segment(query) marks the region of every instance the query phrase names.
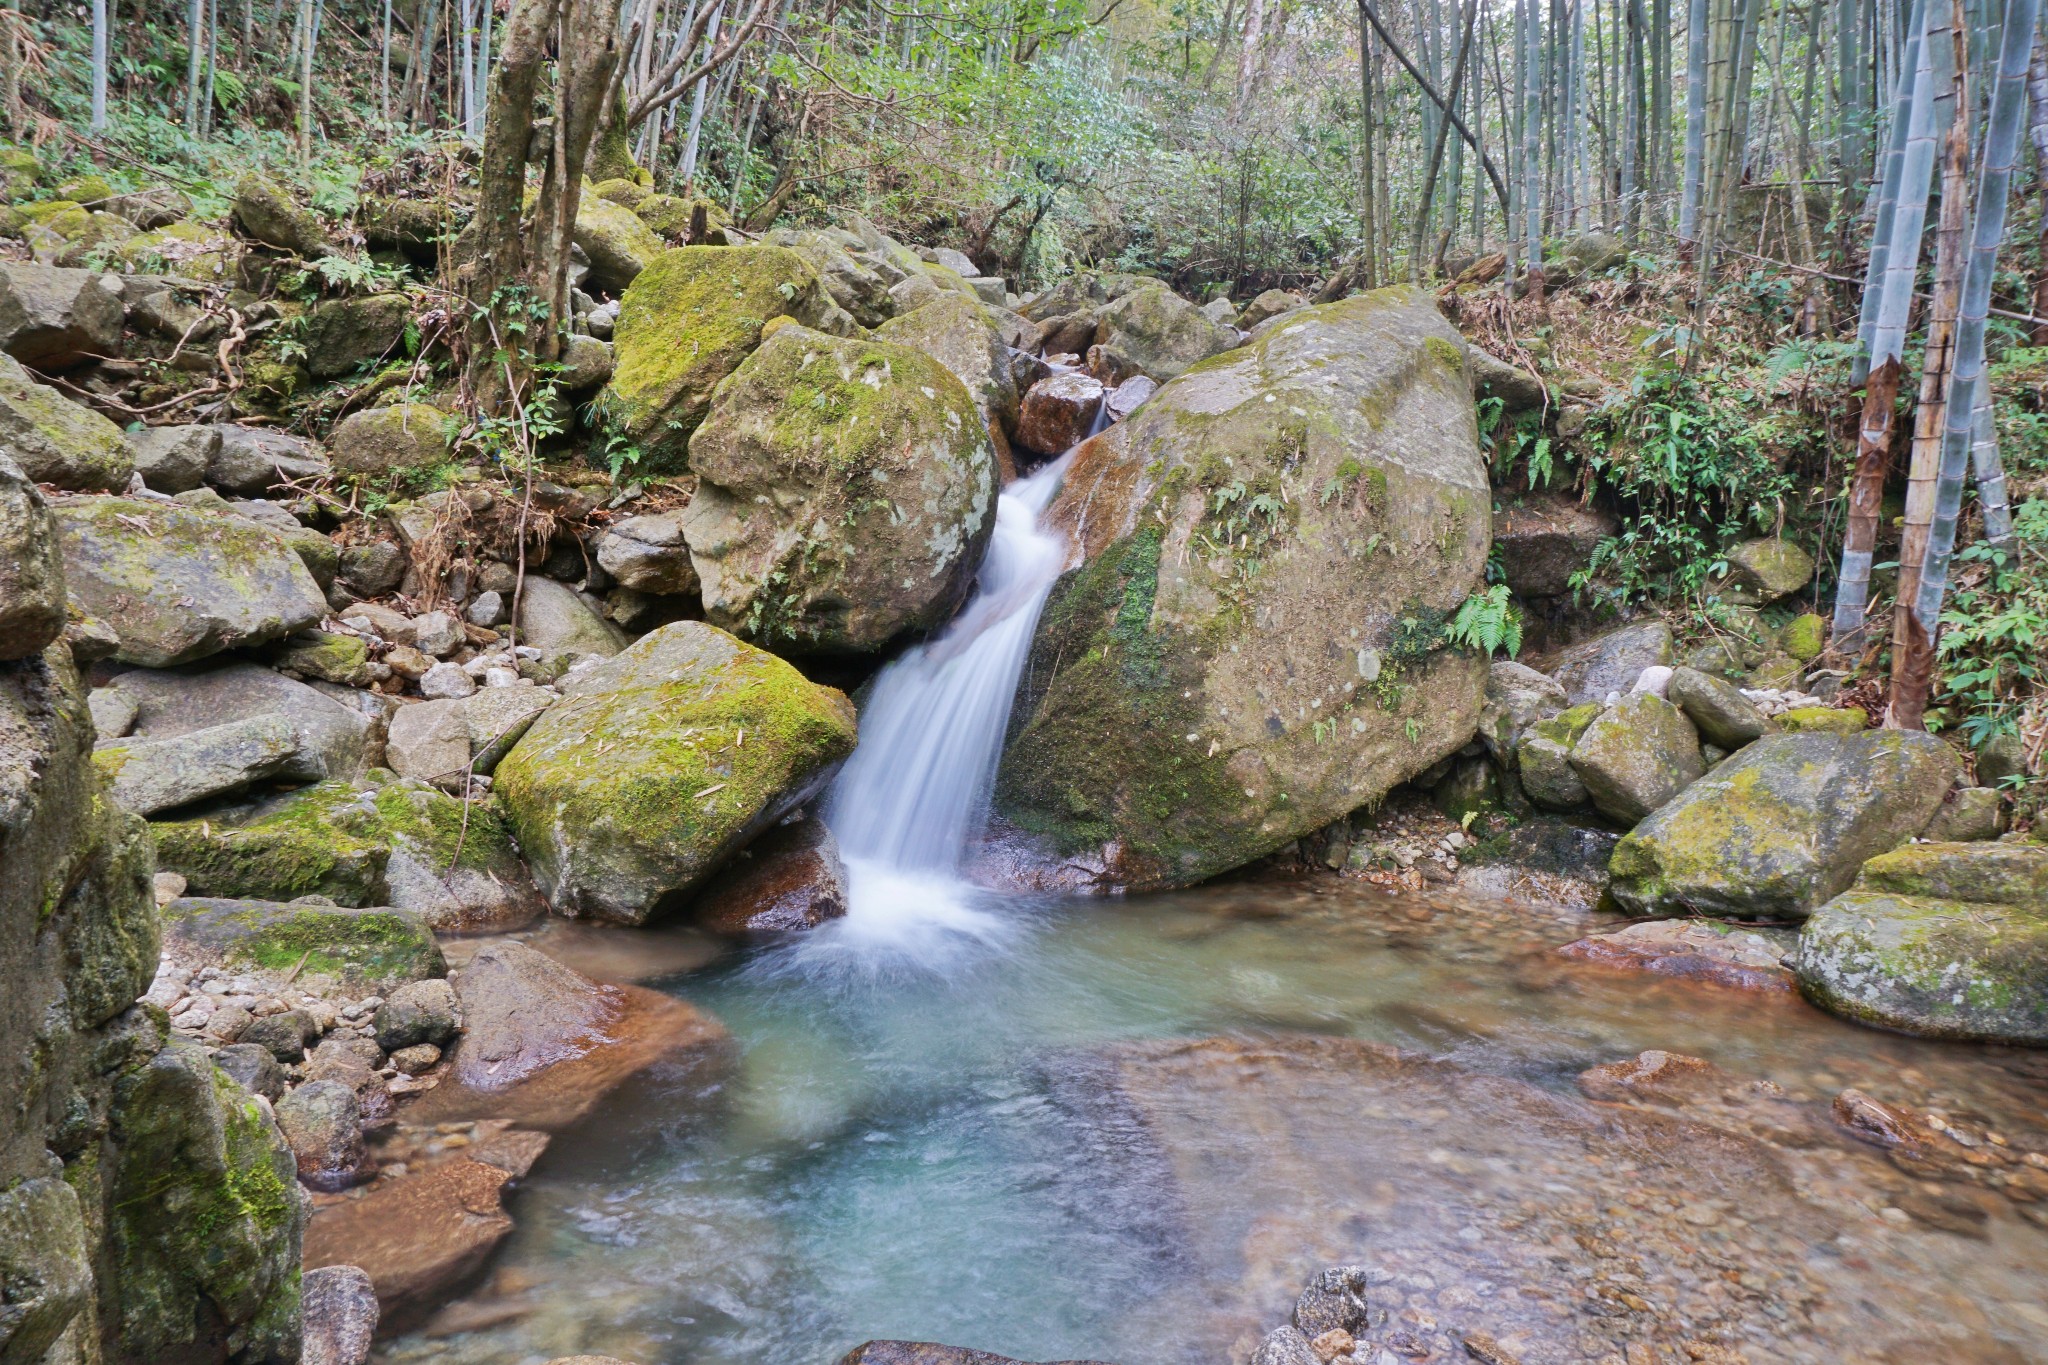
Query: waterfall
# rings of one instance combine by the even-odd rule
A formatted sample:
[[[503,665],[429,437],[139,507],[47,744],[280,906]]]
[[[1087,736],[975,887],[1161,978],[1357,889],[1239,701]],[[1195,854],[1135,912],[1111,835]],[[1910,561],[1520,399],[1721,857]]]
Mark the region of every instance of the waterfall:
[[[895,939],[935,926],[985,933],[987,915],[964,904],[958,873],[964,854],[983,827],[1017,682],[1026,661],[1041,609],[1067,558],[1065,538],[1038,525],[1070,457],[1063,457],[1000,493],[994,528],[971,601],[939,637],[908,651],[878,674],[861,718],[859,745],[829,792],[824,812],[848,867],[851,896],[844,932],[861,937]]]

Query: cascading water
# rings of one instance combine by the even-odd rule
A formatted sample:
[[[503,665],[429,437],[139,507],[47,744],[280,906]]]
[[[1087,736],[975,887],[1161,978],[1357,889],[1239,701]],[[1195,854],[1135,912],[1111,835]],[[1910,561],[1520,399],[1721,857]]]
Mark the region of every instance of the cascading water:
[[[955,935],[986,939],[1000,932],[1001,920],[973,906],[958,873],[964,854],[983,825],[1014,693],[1044,603],[1066,560],[1065,539],[1037,525],[1070,457],[1063,457],[1006,489],[998,499],[994,529],[972,600],[941,636],[891,662],[878,677],[862,715],[860,744],[830,791],[824,815],[839,842],[849,875],[849,913],[820,944],[854,943],[922,949]]]

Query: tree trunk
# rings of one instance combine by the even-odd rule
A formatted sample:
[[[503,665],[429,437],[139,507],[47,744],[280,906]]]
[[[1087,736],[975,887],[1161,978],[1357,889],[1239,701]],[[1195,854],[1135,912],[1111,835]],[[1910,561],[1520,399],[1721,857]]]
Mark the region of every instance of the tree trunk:
[[[2036,188],[2038,223],[2037,258],[2039,271],[2032,292],[2032,314],[2039,320],[2033,325],[2031,341],[2035,347],[2048,346],[2048,45],[2037,41],[2031,56],[2029,84],[2031,95],[2030,135],[2036,158]]]
[[[1359,17],[1361,118],[1361,150],[1363,250],[1362,254],[1363,274],[1360,282],[1367,288],[1376,288],[1378,284],[1377,260],[1376,151],[1374,68],[1371,28],[1361,10]]]
[[[1682,195],[1679,214],[1678,233],[1682,243],[1688,247],[1697,240],[1699,214],[1705,179],[1705,132],[1707,125],[1708,50],[1710,33],[1709,0],[1690,0],[1688,7],[1686,132]]]
[[[1450,128],[1446,119],[1439,121],[1435,139],[1430,149],[1410,239],[1410,275],[1413,282],[1420,283],[1424,273],[1424,245],[1437,181]],[[1460,43],[1449,80],[1448,96],[1453,101],[1457,101],[1462,86],[1478,11],[1478,0],[1471,0],[1467,5]]]

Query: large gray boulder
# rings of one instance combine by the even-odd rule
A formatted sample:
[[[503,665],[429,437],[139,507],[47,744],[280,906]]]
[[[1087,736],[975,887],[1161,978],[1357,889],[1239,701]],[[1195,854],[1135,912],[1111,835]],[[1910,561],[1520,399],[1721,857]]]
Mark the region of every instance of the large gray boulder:
[[[95,755],[95,763],[110,776],[113,799],[126,808],[149,814],[267,782],[314,782],[353,776],[365,762],[370,720],[316,689],[252,664],[239,663],[205,671],[129,670],[95,693],[95,706],[114,699],[134,717],[125,736],[102,741]]]
[[[128,433],[127,439],[134,454],[134,467],[149,490],[169,495],[187,492],[201,487],[213,462],[217,457],[221,441],[218,429],[210,426],[193,424],[150,427]]]
[[[315,441],[286,432],[234,424],[218,424],[215,429],[221,439],[207,467],[206,482],[223,491],[246,497],[272,496],[286,481],[305,481],[323,477],[331,471],[327,456]]]
[[[0,262],[0,349],[14,360],[46,370],[62,369],[91,360],[116,357],[119,353],[124,311],[120,296],[107,287],[100,272],[15,261]]]
[[[1573,746],[1570,762],[1598,811],[1622,824],[1633,824],[1671,800],[1702,775],[1704,768],[1697,731],[1684,713],[1665,699],[1646,692],[1631,693],[1596,717]]]
[[[1646,819],[1619,842],[1610,863],[1610,893],[1625,910],[1638,915],[1803,918],[1821,903],[1849,887],[1863,862],[1908,840],[1927,825],[1957,775],[1959,764],[1948,746],[1924,732],[1887,730],[1845,735],[1811,732],[1768,736],[1749,745]]]
[[[66,602],[61,558],[55,526],[40,490],[5,453],[0,453],[0,661],[34,658],[63,632],[66,620]]]
[[[968,592],[994,520],[995,460],[986,424],[960,381],[931,356],[883,342],[844,340],[785,323],[720,388],[710,414],[691,442],[691,461],[701,482],[681,521],[710,622],[768,647],[820,653],[870,653],[908,632],[930,629],[948,618]]]
[[[1763,736],[1772,727],[1757,706],[1734,684],[1688,667],[1675,668],[1667,686],[1667,696],[1693,723],[1703,741],[1731,752]]]
[[[239,516],[221,515],[163,502],[112,498],[73,498],[60,501],[54,509],[60,533],[66,583],[74,604],[108,624],[119,638],[118,660],[154,668],[188,663],[228,649],[271,642],[316,624],[327,611],[326,597],[286,537]]]
[[[404,294],[386,293],[336,299],[318,305],[303,318],[301,336],[307,372],[315,379],[334,379],[400,353],[403,335],[412,318],[412,305]]]
[[[553,905],[566,913],[640,924],[702,881],[739,849],[821,788],[854,746],[853,709],[841,693],[809,682],[791,666],[701,622],[679,622],[656,629],[617,656],[570,679],[564,700],[543,712],[498,766],[495,783],[537,880]]]
[[[1214,322],[1195,305],[1161,285],[1137,290],[1105,306],[1098,315],[1094,343],[1124,358],[1137,371],[1163,383],[1204,359],[1235,347],[1240,339],[1237,329]]]
[[[1603,702],[1631,691],[1645,668],[1673,663],[1671,628],[1659,619],[1618,627],[1565,648],[1536,663],[1564,688],[1573,706],[1591,702]]]
[[[1010,365],[1009,348],[1002,341],[987,306],[957,293],[947,293],[911,312],[882,324],[875,332],[877,339],[923,353],[936,360],[964,384],[993,439],[1001,439],[1017,427],[1019,397]]]
[[[134,469],[134,453],[120,430],[104,417],[59,395],[54,389],[36,382],[14,359],[0,355],[0,447],[33,481],[79,492],[124,489]]]
[[[620,630],[602,617],[600,610],[570,587],[552,580],[529,574],[520,590],[516,621],[518,643],[551,653],[569,653],[609,656],[618,652],[625,640]]]
[[[1206,362],[1164,386],[1131,418],[1081,447],[1047,518],[1072,536],[1079,565],[1057,584],[1040,620],[996,790],[999,813],[1108,884],[1155,887],[1190,884],[1269,852],[1367,803],[1458,750],[1475,735],[1488,670],[1484,658],[1451,648],[1419,621],[1447,616],[1484,582],[1491,504],[1459,342],[1425,293],[1398,287],[1295,313],[1249,346]]]
[[[1802,990],[1812,1002],[1851,1019],[1922,1036],[2048,1046],[2048,844],[2012,840],[1995,843],[1921,843],[1900,848],[1866,862],[1854,886],[1816,910],[1801,929],[1796,968]]]

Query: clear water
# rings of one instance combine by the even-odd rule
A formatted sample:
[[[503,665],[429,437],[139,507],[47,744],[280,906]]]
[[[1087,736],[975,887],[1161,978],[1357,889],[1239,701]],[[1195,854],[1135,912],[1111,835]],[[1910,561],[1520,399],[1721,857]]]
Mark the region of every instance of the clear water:
[[[1680,1343],[1717,1342],[1751,1360],[2048,1361],[2048,1232],[2019,1204],[1956,1181],[1913,1179],[1830,1124],[1826,1104],[1844,1085],[1974,1118],[2017,1147],[2048,1147],[2048,1071],[2038,1055],[1919,1042],[1839,1024],[1799,1003],[1564,964],[1548,951],[1584,928],[1578,916],[1524,905],[1399,897],[1334,879],[1317,885],[1229,885],[1125,902],[991,902],[942,886],[946,914],[976,917],[928,960],[851,922],[685,973],[665,985],[724,1020],[738,1045],[729,1070],[658,1075],[619,1094],[588,1130],[559,1139],[513,1204],[519,1226],[487,1285],[436,1330],[388,1345],[387,1360],[516,1362],[591,1351],[652,1365],[825,1365],[872,1336],[947,1341],[1033,1360],[1096,1359],[1143,1365],[1242,1360],[1259,1331],[1278,1324],[1305,1274],[1335,1260],[1374,1266],[1387,1338],[1455,1360],[1460,1332],[1485,1329],[1528,1364],[1585,1360],[1690,1360]],[[1657,1046],[1712,1058],[1740,1085],[1769,1080],[1787,1097],[1666,1115],[1591,1105],[1575,1092],[1580,1070]],[[1424,1061],[1409,1075],[1331,1039],[1389,1043]]]

